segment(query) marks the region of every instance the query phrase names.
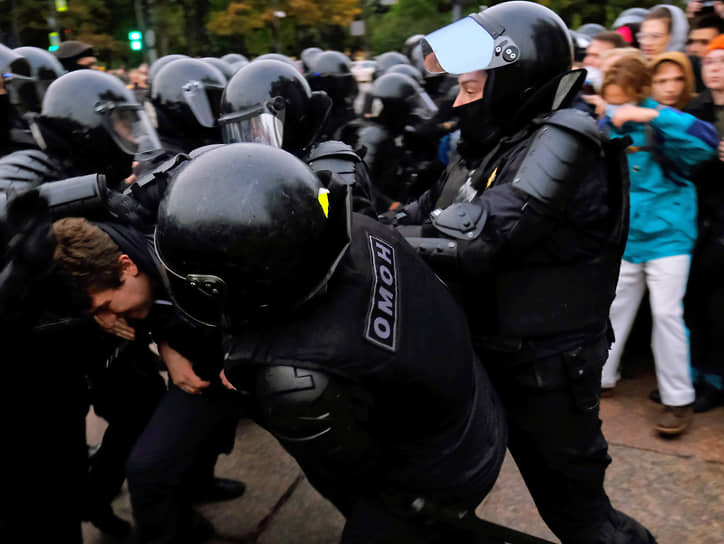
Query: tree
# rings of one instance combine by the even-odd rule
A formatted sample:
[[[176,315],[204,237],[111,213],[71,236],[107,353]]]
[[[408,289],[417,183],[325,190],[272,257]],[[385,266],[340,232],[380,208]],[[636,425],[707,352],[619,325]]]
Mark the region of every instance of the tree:
[[[273,3],[257,0],[231,1],[226,8],[212,13],[206,26],[209,31],[218,36],[236,37],[243,40],[246,47],[245,52],[256,55],[268,52],[275,48],[273,34],[279,31],[283,50],[297,52],[300,36],[311,29],[316,29],[320,36],[334,27],[347,27],[361,11],[358,0],[279,0]],[[280,11],[285,12],[285,17],[280,21],[274,13]]]

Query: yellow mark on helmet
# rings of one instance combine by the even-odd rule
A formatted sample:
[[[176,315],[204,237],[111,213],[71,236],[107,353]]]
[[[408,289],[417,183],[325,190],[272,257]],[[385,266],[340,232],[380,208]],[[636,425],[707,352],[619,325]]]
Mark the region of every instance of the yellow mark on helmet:
[[[490,176],[487,181],[486,188],[486,189],[490,187],[496,178],[497,172],[497,167],[496,167]]]
[[[330,192],[326,189],[320,187],[318,194],[318,200],[326,218],[328,218],[329,206],[328,193]]]

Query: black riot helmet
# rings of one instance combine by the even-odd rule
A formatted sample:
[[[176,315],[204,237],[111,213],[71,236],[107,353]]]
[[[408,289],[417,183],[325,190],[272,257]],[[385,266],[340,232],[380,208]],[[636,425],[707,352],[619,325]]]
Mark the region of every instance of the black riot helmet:
[[[407,75],[416,81],[419,85],[423,86],[425,83],[424,77],[422,72],[413,65],[405,64],[398,64],[389,68],[384,74],[397,73],[401,73]]]
[[[51,53],[46,50],[35,47],[25,46],[12,50],[27,60],[30,67],[32,81],[26,82],[20,89],[16,99],[11,98],[20,111],[24,113],[29,111],[40,112],[43,99],[50,83],[66,72],[59,60]]]
[[[406,74],[387,72],[373,83],[371,94],[373,98],[370,113],[378,118],[381,123],[395,130],[399,130],[413,121],[411,115],[421,119],[429,119],[439,110],[430,97],[416,81]]]
[[[289,57],[285,55],[278,53],[266,53],[255,58],[252,62],[267,60],[275,60],[283,62],[288,64],[296,68],[296,65],[293,60]]]
[[[351,108],[358,92],[357,82],[351,71],[351,62],[347,56],[340,52],[330,50],[318,54],[311,59],[309,72],[305,76],[313,91],[325,91],[332,100],[334,108]]]
[[[242,61],[248,63],[248,59],[244,55],[236,53],[229,53],[222,56],[221,60],[230,64],[235,64]]]
[[[150,65],[147,76],[146,81],[148,86],[152,88],[153,82],[157,73],[167,64],[171,62],[176,60],[190,58],[186,55],[182,54],[170,54],[159,58]]]
[[[208,151],[190,163],[175,180],[161,205],[155,232],[155,245],[173,299],[182,310],[199,322],[228,329],[238,329],[249,319],[285,314],[311,298],[323,289],[348,247],[350,212],[347,186],[335,183],[328,189],[306,164],[289,153],[266,145],[245,143],[224,146]]]
[[[320,47],[308,47],[303,50],[300,55],[300,59],[302,62],[302,68],[304,73],[307,74],[310,70],[311,63],[312,59],[324,51]]]
[[[2,70],[2,75],[6,89],[10,96],[11,103],[17,107],[19,112],[27,111],[28,107],[32,102],[34,81],[31,75],[31,68],[28,60],[13,50],[0,43],[0,67]]]
[[[235,72],[236,71],[232,65],[226,62],[221,59],[214,57],[204,57],[198,60],[200,60],[209,64],[213,66],[219,70],[225,77],[227,81],[231,79]]]
[[[235,74],[226,87],[221,102],[221,115],[219,119],[224,143],[255,142],[280,147],[299,156],[307,146],[312,144],[329,112],[331,101],[324,92],[312,92],[306,80],[294,66],[275,60],[255,60]]]
[[[154,156],[161,150],[159,139],[146,114],[133,95],[118,78],[96,70],[78,70],[63,75],[50,84],[44,98],[40,115],[31,118],[31,130],[39,146],[50,153],[70,161],[77,170],[105,173],[113,184],[130,175],[132,159],[144,160]]]
[[[209,131],[218,136],[218,130],[214,129],[219,112],[219,106],[226,83],[226,77],[212,65],[199,59],[183,58],[167,63],[156,75],[151,92],[151,102],[156,110],[158,127],[161,134],[170,134],[174,132],[183,131],[176,136],[182,136],[185,130],[187,136],[192,136],[194,131]]]
[[[415,34],[406,39],[402,51],[405,56],[414,64],[412,56],[412,52],[421,41],[425,37],[424,34]]]
[[[410,64],[410,62],[406,56],[396,51],[389,51],[378,55],[380,56],[375,57],[375,69],[373,75],[373,80],[376,79],[385,73],[387,69],[396,64]]]
[[[486,70],[486,78],[483,99],[474,103],[482,103],[481,122],[488,126],[487,134],[494,139],[496,131],[510,132],[536,115],[559,107],[571,98],[582,84],[586,73],[582,70],[571,72],[572,48],[566,25],[553,11],[537,3],[522,1],[510,1],[492,6],[479,13],[468,16],[429,34],[422,43],[426,68],[431,71],[458,74]]]

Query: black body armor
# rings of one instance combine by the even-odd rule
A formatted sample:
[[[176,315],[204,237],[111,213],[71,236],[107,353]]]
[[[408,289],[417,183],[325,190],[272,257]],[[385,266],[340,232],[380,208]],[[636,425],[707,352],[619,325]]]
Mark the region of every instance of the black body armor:
[[[626,237],[628,216],[627,175],[621,165],[622,147],[602,139],[589,116],[575,110],[561,110],[536,119],[525,129],[505,139],[481,161],[467,161],[463,158],[451,166],[439,186],[408,210],[413,218],[435,207],[430,216],[435,231],[455,240],[454,250],[431,252],[429,242],[411,241],[438,262],[446,255],[454,255],[455,266],[448,261],[444,272],[451,283],[461,285],[466,295],[464,300],[476,342],[486,346],[503,346],[507,349],[526,351],[525,342],[551,343],[548,348],[555,352],[577,343],[583,338],[600,334],[607,327],[609,307],[615,293],[619,267]]]
[[[439,500],[475,503],[492,487],[505,451],[505,426],[485,371],[473,353],[464,316],[439,280],[424,265],[402,238],[370,219],[356,214],[352,215],[352,244],[324,292],[280,322],[257,325],[227,339],[225,372],[232,383],[255,394],[262,422],[296,458],[315,485],[324,493],[323,473],[353,475],[355,493],[380,492],[380,486],[411,494],[421,493]]]

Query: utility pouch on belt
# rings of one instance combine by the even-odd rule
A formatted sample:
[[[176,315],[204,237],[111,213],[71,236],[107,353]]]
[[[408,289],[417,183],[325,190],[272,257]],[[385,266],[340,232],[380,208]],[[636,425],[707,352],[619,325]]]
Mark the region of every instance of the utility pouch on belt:
[[[563,363],[567,372],[574,401],[578,409],[585,412],[598,410],[600,399],[600,385],[601,363],[592,356],[594,351],[587,346],[583,346],[563,354]]]

